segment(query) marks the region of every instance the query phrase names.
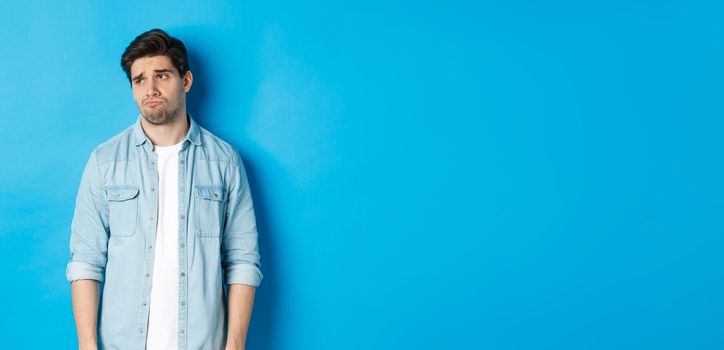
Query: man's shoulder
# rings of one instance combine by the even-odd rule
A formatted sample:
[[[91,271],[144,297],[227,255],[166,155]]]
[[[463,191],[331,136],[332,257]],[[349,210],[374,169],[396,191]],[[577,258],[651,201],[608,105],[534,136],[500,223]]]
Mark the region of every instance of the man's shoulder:
[[[94,148],[93,153],[99,164],[110,161],[127,160],[132,157],[133,152],[129,152],[130,147],[133,146],[133,124],[119,133],[108,139]]]
[[[135,146],[133,136],[133,124],[129,127],[98,145],[93,151],[98,164],[101,164],[110,161],[116,161],[131,160],[135,158],[135,152],[131,152],[132,147]],[[237,149],[229,143],[213,133],[197,124],[202,147],[201,148],[200,157],[206,160],[223,162],[236,163],[241,161],[239,153]]]
[[[199,126],[199,129],[203,154],[208,161],[215,161],[235,163],[240,161],[240,157],[237,149],[229,143],[206,129]]]

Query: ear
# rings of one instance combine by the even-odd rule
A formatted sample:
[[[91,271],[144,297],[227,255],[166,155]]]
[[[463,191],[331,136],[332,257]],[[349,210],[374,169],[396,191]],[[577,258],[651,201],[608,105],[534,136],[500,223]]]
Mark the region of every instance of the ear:
[[[192,71],[187,71],[184,76],[183,78],[184,82],[183,86],[185,94],[186,93],[188,93],[192,85],[193,80],[193,76],[191,72]]]

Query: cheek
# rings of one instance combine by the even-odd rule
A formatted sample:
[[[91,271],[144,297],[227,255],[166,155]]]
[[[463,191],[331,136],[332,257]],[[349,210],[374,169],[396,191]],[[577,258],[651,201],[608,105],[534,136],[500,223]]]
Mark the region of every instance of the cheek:
[[[141,93],[135,90],[132,91],[134,100],[138,103],[140,103],[141,102],[143,97]]]

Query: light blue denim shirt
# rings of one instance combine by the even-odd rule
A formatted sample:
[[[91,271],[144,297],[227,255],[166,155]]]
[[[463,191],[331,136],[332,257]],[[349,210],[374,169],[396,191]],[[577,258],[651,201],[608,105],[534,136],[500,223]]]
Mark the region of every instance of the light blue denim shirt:
[[[71,227],[70,244],[71,258],[66,271],[67,280],[91,279],[101,281],[101,292],[98,328],[98,338],[101,349],[144,349],[149,315],[149,301],[152,284],[158,208],[158,176],[154,146],[144,133],[139,117],[135,124],[97,147],[91,154],[82,176]],[[226,303],[223,284],[245,284],[257,287],[263,278],[260,267],[255,216],[246,173],[241,158],[235,148],[196,124],[192,117],[188,116],[190,127],[179,153],[179,186],[178,279],[179,283],[178,338],[179,349],[222,349],[225,343],[226,325]]]

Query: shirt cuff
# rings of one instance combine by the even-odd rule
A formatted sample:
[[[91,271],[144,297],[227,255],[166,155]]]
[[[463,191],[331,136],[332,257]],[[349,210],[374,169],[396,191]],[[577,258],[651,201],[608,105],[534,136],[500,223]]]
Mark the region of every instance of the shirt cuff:
[[[224,275],[226,285],[235,284],[243,284],[258,287],[263,279],[263,275],[261,271],[257,266],[249,264],[238,264],[226,268]]]
[[[79,261],[71,261],[67,266],[66,273],[66,277],[69,283],[77,280],[86,279],[96,280],[102,283],[104,279],[104,269],[91,264]]]

